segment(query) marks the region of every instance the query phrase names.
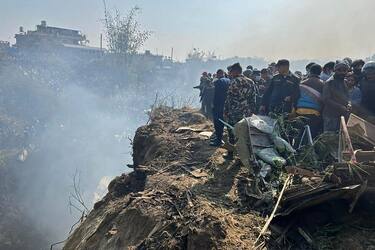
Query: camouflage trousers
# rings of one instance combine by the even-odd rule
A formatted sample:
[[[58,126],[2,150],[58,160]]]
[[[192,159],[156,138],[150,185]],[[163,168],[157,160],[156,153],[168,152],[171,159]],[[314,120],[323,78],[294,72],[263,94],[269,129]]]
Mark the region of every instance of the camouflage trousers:
[[[243,119],[243,115],[237,115],[233,116],[229,116],[228,119],[228,124],[232,125],[230,126],[235,126],[235,124],[239,122],[239,121]],[[233,145],[236,143],[236,138],[233,131],[230,129],[228,129],[228,135],[229,143]]]

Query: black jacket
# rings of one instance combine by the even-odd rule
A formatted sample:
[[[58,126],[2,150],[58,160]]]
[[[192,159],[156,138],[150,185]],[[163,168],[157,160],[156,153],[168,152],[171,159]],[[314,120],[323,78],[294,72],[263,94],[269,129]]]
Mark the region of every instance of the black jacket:
[[[290,73],[286,76],[279,74],[275,75],[271,80],[268,88],[264,94],[262,102],[262,105],[266,107],[267,111],[270,112],[281,113],[286,112],[290,113],[293,107],[295,107],[300,95],[299,85],[300,81],[298,77]],[[287,102],[285,100],[286,97],[291,97],[291,100]]]
[[[323,115],[325,117],[334,118],[338,118],[341,116],[347,117],[348,115],[347,106],[349,102],[349,94],[348,89],[343,79],[338,79],[335,77],[333,77],[324,84],[323,91],[323,100],[324,104]]]
[[[365,109],[366,108],[369,111],[374,115],[375,115],[375,81],[369,81],[365,78],[364,77],[360,83],[362,94],[362,103],[361,103]]]

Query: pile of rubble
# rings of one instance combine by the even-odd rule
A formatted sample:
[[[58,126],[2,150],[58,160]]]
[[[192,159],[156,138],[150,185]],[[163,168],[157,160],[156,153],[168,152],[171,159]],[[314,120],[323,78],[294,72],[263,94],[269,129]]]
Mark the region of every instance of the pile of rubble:
[[[283,139],[282,135],[288,138],[284,122],[264,116],[254,116],[241,120],[233,129],[239,139],[236,148],[243,165],[256,171],[252,173],[254,177],[248,184],[248,203],[252,208],[271,215],[263,228],[258,239],[265,235],[270,226],[274,229],[278,227],[270,223],[279,217],[292,217],[293,214],[324,203],[337,200],[348,200],[348,212],[352,213],[360,197],[365,194],[373,194],[375,190],[375,126],[364,120],[352,114],[347,124],[342,117],[339,135],[330,133],[321,135],[314,142],[306,125],[298,150],[294,150],[290,143]],[[284,229],[273,230],[271,238],[285,237],[293,222]],[[301,228],[299,228],[299,233],[308,243],[313,244],[312,237]],[[303,144],[305,138],[307,143]]]

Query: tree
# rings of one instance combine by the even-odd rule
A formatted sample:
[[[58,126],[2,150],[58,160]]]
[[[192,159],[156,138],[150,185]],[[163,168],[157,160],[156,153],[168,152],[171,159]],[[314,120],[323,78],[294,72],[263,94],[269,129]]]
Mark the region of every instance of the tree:
[[[124,18],[116,8],[114,13],[109,12],[107,9],[105,0],[103,0],[105,11],[105,17],[104,21],[105,27],[105,33],[108,45],[109,51],[113,53],[127,55],[132,54],[136,54],[137,52],[151,36],[151,32],[147,31],[141,30],[140,25],[137,20],[137,16],[140,12],[140,8],[136,6],[131,9]]]

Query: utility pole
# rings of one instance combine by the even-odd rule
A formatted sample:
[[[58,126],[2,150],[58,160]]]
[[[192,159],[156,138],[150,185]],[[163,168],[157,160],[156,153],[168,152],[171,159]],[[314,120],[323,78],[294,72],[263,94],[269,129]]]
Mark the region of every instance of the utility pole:
[[[174,50],[173,46],[171,49],[171,60],[173,63]]]
[[[103,48],[103,34],[100,34],[100,50],[104,49]]]

